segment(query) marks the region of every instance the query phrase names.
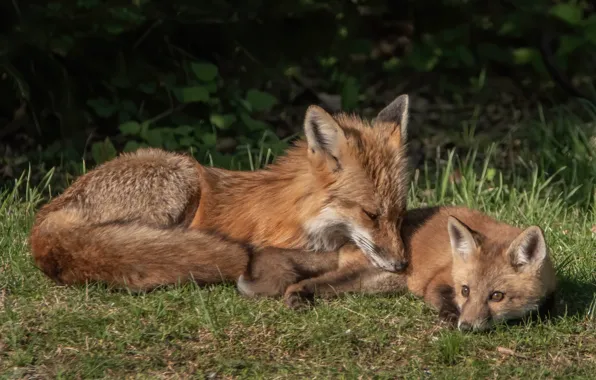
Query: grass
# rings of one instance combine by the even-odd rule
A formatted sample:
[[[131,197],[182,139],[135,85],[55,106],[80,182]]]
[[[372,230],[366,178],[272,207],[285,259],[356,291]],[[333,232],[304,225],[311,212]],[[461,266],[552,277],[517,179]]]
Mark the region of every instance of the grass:
[[[593,378],[596,368],[596,220],[590,199],[577,201],[577,191],[565,185],[561,171],[547,177],[541,169],[533,167],[524,175],[507,176],[491,168],[491,153],[479,164],[473,153],[461,159],[452,153],[439,169],[417,171],[410,194],[410,205],[461,204],[480,209],[500,219],[519,225],[538,224],[544,229],[556,264],[561,287],[558,316],[547,321],[530,321],[514,326],[498,326],[488,333],[461,333],[438,324],[436,313],[420,300],[408,295],[376,296],[350,295],[328,301],[318,301],[316,308],[303,312],[291,312],[278,300],[247,300],[238,295],[233,285],[202,288],[192,285],[173,287],[139,295],[110,291],[100,285],[67,288],[55,286],[32,265],[27,246],[27,235],[35,209],[46,189],[31,189],[24,178],[0,196],[0,378],[297,378],[485,378],[489,377],[538,378]]]

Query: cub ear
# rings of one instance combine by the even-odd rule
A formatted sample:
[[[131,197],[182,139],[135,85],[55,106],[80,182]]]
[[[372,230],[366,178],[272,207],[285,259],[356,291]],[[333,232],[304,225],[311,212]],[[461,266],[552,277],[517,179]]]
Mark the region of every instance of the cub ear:
[[[341,155],[344,147],[347,143],[346,137],[343,131],[333,117],[320,107],[313,105],[308,108],[305,116],[304,127],[305,134],[309,150],[315,154],[321,154],[331,160],[332,165],[335,165],[338,170],[341,166]]]
[[[407,140],[407,129],[409,114],[409,97],[406,93],[399,96],[392,102],[382,110],[379,113],[375,119],[375,123],[381,122],[384,123],[389,123],[400,126],[401,140],[405,143]]]
[[[531,226],[525,230],[513,241],[508,249],[507,254],[510,260],[511,265],[516,268],[522,269],[530,266],[541,265],[544,261],[547,255],[547,247],[543,232],[538,226]]]
[[[448,230],[452,252],[455,258],[460,258],[465,261],[470,257],[475,254],[478,248],[477,242],[474,236],[474,232],[471,230],[464,224],[456,218],[452,216],[449,216],[448,221]]]

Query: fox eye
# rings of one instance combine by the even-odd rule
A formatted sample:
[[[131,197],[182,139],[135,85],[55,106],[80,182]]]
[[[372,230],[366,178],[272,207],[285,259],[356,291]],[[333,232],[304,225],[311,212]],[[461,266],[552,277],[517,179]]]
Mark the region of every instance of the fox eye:
[[[373,221],[376,221],[378,219],[379,215],[378,213],[370,212],[364,209],[363,208],[363,212]]]
[[[494,302],[500,302],[504,297],[504,293],[503,293],[499,291],[495,291],[490,295],[489,299]]]
[[[467,285],[463,285],[461,291],[462,296],[467,298],[469,295],[469,287]]]

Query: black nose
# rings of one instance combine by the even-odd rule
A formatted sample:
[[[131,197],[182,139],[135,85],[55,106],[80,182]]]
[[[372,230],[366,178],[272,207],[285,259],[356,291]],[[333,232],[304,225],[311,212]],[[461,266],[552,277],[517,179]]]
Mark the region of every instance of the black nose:
[[[405,270],[409,264],[407,260],[401,260],[394,263],[394,271],[396,272],[400,272]]]
[[[461,322],[459,323],[458,324],[458,328],[463,331],[471,330],[473,325],[467,322]]]

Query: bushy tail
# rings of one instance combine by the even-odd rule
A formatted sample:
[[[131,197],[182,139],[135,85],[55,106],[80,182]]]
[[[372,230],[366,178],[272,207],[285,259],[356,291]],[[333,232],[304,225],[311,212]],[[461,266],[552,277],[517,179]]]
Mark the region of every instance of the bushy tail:
[[[62,209],[48,213],[36,222],[31,233],[30,242],[35,262],[45,274],[60,284],[81,284],[98,281],[135,290],[146,290],[161,285],[171,284],[193,280],[201,284],[235,281],[247,269],[248,253],[245,247],[204,232],[182,228],[161,229],[134,223],[110,223],[90,225],[77,210]]]

